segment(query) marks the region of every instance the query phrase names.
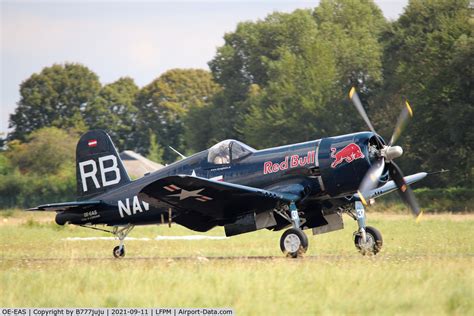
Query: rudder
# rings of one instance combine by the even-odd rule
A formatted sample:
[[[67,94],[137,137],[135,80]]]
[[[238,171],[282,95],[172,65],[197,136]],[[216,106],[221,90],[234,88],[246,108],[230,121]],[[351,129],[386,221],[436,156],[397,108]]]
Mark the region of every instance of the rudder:
[[[109,135],[104,130],[91,130],[82,135],[76,147],[76,166],[77,194],[79,199],[87,199],[107,191],[111,189],[125,184],[131,182],[115,147]]]

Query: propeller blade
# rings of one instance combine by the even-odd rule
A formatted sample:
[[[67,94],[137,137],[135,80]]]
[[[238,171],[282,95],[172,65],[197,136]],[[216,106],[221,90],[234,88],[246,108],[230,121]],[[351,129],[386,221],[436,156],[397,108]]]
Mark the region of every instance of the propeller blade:
[[[413,112],[410,105],[407,100],[406,102],[405,100],[405,106],[402,110],[398,118],[395,128],[388,146],[392,146],[396,141],[399,137],[405,128],[410,118],[413,117]]]
[[[418,204],[413,192],[403,178],[404,176],[400,168],[393,161],[388,164],[388,168],[390,176],[397,186],[399,190],[398,189],[399,194],[404,202],[409,206],[412,212],[417,219],[417,223],[422,215],[422,211],[420,211]]]
[[[352,87],[349,93],[349,96],[359,113],[362,117],[371,131],[375,134],[377,134],[365,110],[361,102],[355,89],[355,87]],[[383,145],[377,136],[376,138],[377,143],[379,146],[379,148],[383,148]]]
[[[370,119],[369,119],[363,106],[354,87],[352,87],[349,93],[349,97],[350,97],[359,113],[362,117],[371,131],[374,133],[376,133],[374,128],[371,123]]]
[[[358,193],[361,200],[364,205],[367,205],[367,202],[365,198],[370,190],[374,189],[378,183],[384,169],[385,165],[384,159],[382,158],[374,163],[365,175],[359,187]]]

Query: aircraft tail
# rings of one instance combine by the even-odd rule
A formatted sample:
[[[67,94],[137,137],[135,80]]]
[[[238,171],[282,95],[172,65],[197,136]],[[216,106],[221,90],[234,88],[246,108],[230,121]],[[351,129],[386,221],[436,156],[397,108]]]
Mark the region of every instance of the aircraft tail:
[[[127,172],[109,135],[104,130],[91,130],[82,135],[76,147],[76,166],[77,194],[79,199],[87,199],[127,183],[131,182]]]

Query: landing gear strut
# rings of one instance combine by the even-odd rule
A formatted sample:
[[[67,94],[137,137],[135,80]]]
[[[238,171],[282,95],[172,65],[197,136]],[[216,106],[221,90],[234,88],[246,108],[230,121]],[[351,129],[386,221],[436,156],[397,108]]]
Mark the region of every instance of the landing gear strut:
[[[352,214],[353,218],[358,221],[359,230],[354,233],[354,243],[356,247],[362,255],[375,255],[381,250],[383,243],[382,234],[375,228],[370,226],[366,226],[365,221],[365,210],[363,204],[359,201],[355,201],[355,214],[356,215]]]
[[[125,251],[124,240],[134,227],[134,225],[129,224],[123,227],[114,227],[112,233],[118,238],[120,242],[118,246],[114,247],[113,252],[114,257],[117,258],[121,258],[125,256]]]
[[[306,235],[300,228],[300,218],[295,203],[291,202],[289,207],[291,218],[289,216],[288,219],[293,225],[293,227],[285,231],[282,236],[280,240],[280,247],[283,253],[289,257],[294,258],[300,257],[307,251],[308,247],[308,239]]]

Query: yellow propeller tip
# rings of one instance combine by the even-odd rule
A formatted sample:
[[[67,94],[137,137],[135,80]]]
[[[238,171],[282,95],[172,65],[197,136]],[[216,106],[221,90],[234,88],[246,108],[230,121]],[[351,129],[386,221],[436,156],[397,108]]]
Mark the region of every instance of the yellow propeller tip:
[[[407,102],[409,101],[405,101],[406,106],[408,110],[410,117],[413,117],[413,112],[411,107],[409,103]]]
[[[355,92],[355,87],[352,87],[349,93],[349,97],[352,98],[352,97]]]
[[[360,199],[363,204],[363,205],[367,206],[367,202],[364,197],[360,191],[357,191]]]
[[[422,217],[423,213],[423,211],[420,211],[420,212],[417,217],[416,219],[416,223],[419,223]]]

